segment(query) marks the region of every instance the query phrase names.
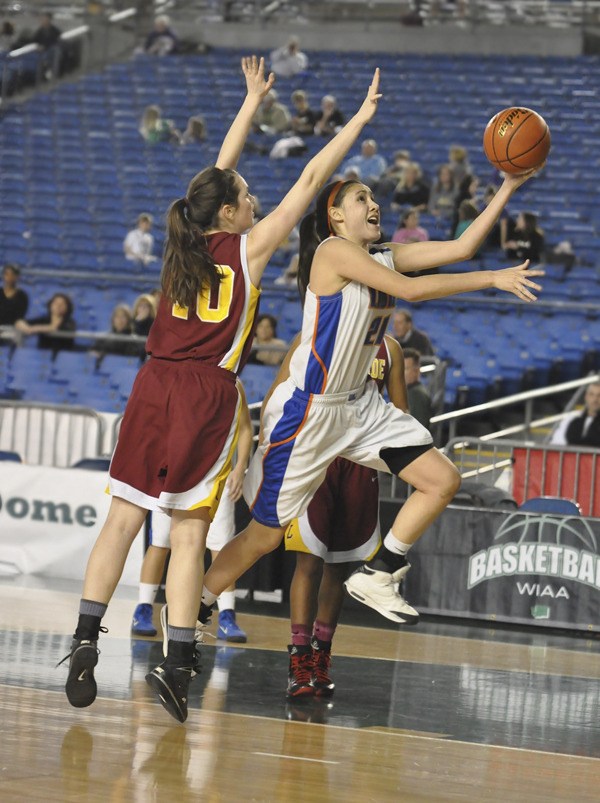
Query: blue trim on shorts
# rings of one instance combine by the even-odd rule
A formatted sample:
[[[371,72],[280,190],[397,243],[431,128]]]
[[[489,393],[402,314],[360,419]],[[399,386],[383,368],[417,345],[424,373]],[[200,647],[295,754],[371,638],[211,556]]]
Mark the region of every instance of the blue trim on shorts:
[[[278,527],[282,526],[277,515],[277,504],[280,491],[294,446],[296,438],[292,437],[298,430],[305,416],[307,408],[310,402],[310,397],[301,398],[294,393],[284,405],[282,415],[271,433],[270,440],[271,444],[276,444],[282,441],[287,441],[280,445],[270,446],[267,453],[262,462],[263,480],[259,491],[251,509],[252,517],[265,526]]]
[[[314,349],[319,356],[326,370],[330,370],[342,310],[343,296],[341,291],[333,295],[327,296],[319,296],[319,316],[315,323],[316,329],[316,335],[314,339]],[[305,376],[305,390],[310,393],[323,394],[325,378],[323,368],[311,350],[308,360]]]

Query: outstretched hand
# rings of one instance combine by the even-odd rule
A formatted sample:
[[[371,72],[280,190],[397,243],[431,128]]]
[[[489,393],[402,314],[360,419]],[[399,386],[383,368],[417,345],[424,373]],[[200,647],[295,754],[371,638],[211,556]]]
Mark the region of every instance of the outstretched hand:
[[[365,122],[369,122],[374,115],[377,109],[378,102],[382,95],[379,91],[380,75],[380,69],[376,67],[373,78],[368,90],[367,95],[357,114]]]
[[[275,81],[275,74],[271,72],[265,79],[265,61],[263,56],[259,60],[256,55],[249,57],[242,57],[241,64],[246,81],[248,95],[258,95],[261,100],[266,96],[272,87]]]
[[[545,166],[546,162],[544,161],[541,165],[537,167],[519,174],[505,174],[504,183],[507,186],[513,191],[542,170]]]
[[[538,292],[543,289],[540,285],[532,281],[530,277],[539,276],[543,276],[546,272],[537,269],[528,271],[529,259],[523,263],[515,267],[498,270],[493,272],[494,282],[494,287],[501,290],[512,293],[523,300],[529,302],[536,301],[537,297],[529,288]]]

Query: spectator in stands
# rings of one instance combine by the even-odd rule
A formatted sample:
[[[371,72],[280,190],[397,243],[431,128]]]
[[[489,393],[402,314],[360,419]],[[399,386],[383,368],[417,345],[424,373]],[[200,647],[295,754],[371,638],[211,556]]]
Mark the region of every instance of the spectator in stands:
[[[362,177],[362,181],[369,187],[373,187],[382,175],[387,166],[385,158],[378,153],[377,142],[373,139],[365,139],[361,145],[361,153],[352,157],[346,161],[342,167],[342,172],[351,167],[358,168]]]
[[[452,171],[449,165],[446,164],[439,167],[437,173],[437,177],[431,188],[428,205],[430,213],[436,217],[451,221],[454,211],[457,194],[457,189]]]
[[[392,236],[392,242],[403,243],[405,244],[417,242],[423,242],[429,240],[428,232],[423,228],[419,226],[419,210],[416,208],[409,208],[400,217],[397,229]]]
[[[98,341],[94,352],[100,359],[107,354],[114,354],[126,356],[140,356],[140,350],[144,351],[144,346],[134,340],[130,342],[123,340],[115,340],[106,338]],[[130,337],[134,334],[133,315],[131,308],[126,304],[119,304],[114,307],[111,317],[111,321],[110,334]]]
[[[407,391],[409,410],[410,414],[420,422],[424,427],[429,428],[432,410],[432,403],[430,395],[428,391],[420,381],[421,355],[417,349],[411,348],[403,348],[404,360],[405,379]]]
[[[420,167],[416,162],[409,162],[405,164],[400,180],[395,188],[393,199],[393,207],[397,207],[409,206],[421,210],[426,210],[429,201],[430,191],[428,184],[424,181]]]
[[[274,316],[267,314],[258,316],[253,347],[264,346],[280,346],[282,350],[267,350],[263,351],[253,350],[250,361],[257,364],[270,365],[280,365],[285,356],[288,343],[277,337],[277,321]]]
[[[471,175],[472,171],[469,161],[467,150],[463,146],[455,145],[451,145],[449,149],[448,158],[448,164],[453,174],[455,183],[458,187],[466,175]]]
[[[15,28],[11,22],[7,20],[4,20],[0,29],[0,52],[8,52],[13,49],[17,37]]]
[[[73,337],[57,337],[52,333],[61,332],[75,332],[76,324],[73,318],[74,307],[71,298],[66,294],[58,292],[53,295],[47,304],[47,314],[27,321],[22,319],[15,322],[15,329],[25,335],[38,334],[38,349],[50,349],[55,353],[61,350],[72,350],[75,344]]]
[[[41,15],[39,26],[33,34],[32,41],[40,46],[43,50],[49,50],[58,45],[63,32],[53,22],[53,15],[49,12]]]
[[[262,102],[253,119],[253,126],[255,131],[264,133],[272,136],[283,133],[289,129],[291,120],[291,116],[289,111],[286,106],[278,101],[278,93],[272,88]]]
[[[500,221],[505,217],[504,211],[503,214],[499,221],[495,223],[482,248],[482,250],[495,250],[501,248],[501,225]],[[485,189],[483,196],[483,206],[487,207],[497,192],[497,187],[490,183]]]
[[[475,207],[479,207],[478,198],[479,178],[473,174],[467,172],[463,177],[459,183],[458,181],[452,224],[452,231],[455,232],[459,222],[459,208],[461,203],[465,200],[471,202]]]
[[[454,234],[454,239],[458,239],[463,233],[479,215],[479,211],[473,202],[465,198],[460,204],[458,210],[458,219]]]
[[[374,192],[378,195],[382,194],[386,196],[390,194],[397,186],[403,177],[405,167],[410,161],[410,152],[405,149],[394,151],[392,163],[386,169],[374,188]]]
[[[24,319],[26,315],[29,303],[29,298],[26,292],[17,286],[20,273],[19,268],[12,264],[8,263],[3,266],[2,275],[3,285],[0,289],[0,326],[12,326],[19,320]]]
[[[584,399],[584,409],[573,413],[561,422],[552,436],[551,443],[557,445],[582,446],[588,448],[600,448],[600,382],[593,382],[586,389]]]
[[[543,257],[545,246],[545,238],[543,232],[538,226],[537,216],[531,212],[520,212],[515,221],[509,217],[500,220],[501,244],[507,257],[511,259],[515,258],[522,261],[529,259],[533,263],[539,262]]]
[[[291,119],[291,129],[293,133],[302,136],[309,136],[313,134],[318,115],[309,105],[307,93],[303,90],[296,90],[291,94],[291,99],[294,109]]]
[[[405,351],[407,347],[415,349],[422,355],[425,356],[434,354],[434,350],[430,340],[426,333],[414,327],[411,313],[405,309],[397,309],[392,316],[392,329],[393,335]]]
[[[199,115],[194,115],[189,118],[186,128],[181,136],[181,144],[185,145],[196,142],[204,142],[207,137],[207,132],[206,123],[203,117]]]
[[[308,57],[299,48],[299,39],[295,36],[291,36],[285,45],[271,52],[270,56],[271,62],[271,70],[279,77],[290,77],[306,71],[308,67]]]
[[[133,307],[133,333],[140,336],[147,336],[156,316],[156,303],[153,295],[149,294],[142,294],[136,298]]]
[[[143,114],[139,130],[145,141],[150,144],[155,144],[161,142],[168,142],[181,143],[181,134],[175,127],[172,121],[163,118],[161,108],[157,105],[148,105]]]
[[[127,260],[139,262],[145,265],[158,259],[152,253],[154,242],[154,236],[150,233],[153,223],[153,216],[147,213],[143,213],[138,216],[135,228],[128,232],[123,243],[124,253]]]
[[[53,76],[57,66],[60,70],[60,64],[56,64],[60,58],[61,37],[62,32],[53,22],[53,17],[51,12],[43,13],[40,19],[40,24],[33,34],[32,42],[39,45],[43,51],[41,58],[41,67],[45,78],[50,80]]]
[[[177,36],[171,26],[169,16],[162,15],[155,18],[153,30],[148,35],[145,41],[144,47],[144,51],[149,54],[163,56],[177,52],[179,41]]]
[[[336,98],[332,95],[325,95],[321,101],[321,110],[318,115],[314,130],[315,134],[328,137],[334,136],[341,129],[345,122],[344,116],[338,107]]]

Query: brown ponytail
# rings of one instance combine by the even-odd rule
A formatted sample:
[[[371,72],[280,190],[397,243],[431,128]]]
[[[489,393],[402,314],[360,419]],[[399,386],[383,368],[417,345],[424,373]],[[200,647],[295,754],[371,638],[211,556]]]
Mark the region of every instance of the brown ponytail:
[[[317,197],[315,210],[304,217],[300,225],[299,261],[298,266],[297,283],[302,303],[303,304],[310,278],[310,272],[315,252],[320,242],[335,234],[331,226],[329,214],[331,207],[340,205],[349,187],[357,182],[351,180],[343,182],[333,182],[324,187]]]
[[[162,291],[166,298],[183,306],[195,307],[197,294],[207,290],[217,289],[222,277],[208,249],[204,232],[217,227],[219,210],[226,204],[237,207],[238,190],[235,171],[209,167],[197,174],[190,183],[185,197],[172,202],[167,213],[167,235],[161,279]]]

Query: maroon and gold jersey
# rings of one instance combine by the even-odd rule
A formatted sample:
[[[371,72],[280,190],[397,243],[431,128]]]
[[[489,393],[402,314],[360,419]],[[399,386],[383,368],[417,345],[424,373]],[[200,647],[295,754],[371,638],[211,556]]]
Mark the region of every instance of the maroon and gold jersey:
[[[180,306],[162,297],[155,320],[150,331],[147,342],[147,352],[154,357],[173,360],[182,360],[191,358],[238,373],[243,368],[251,348],[260,292],[251,282],[246,258],[247,235],[218,232],[207,237],[209,250],[223,277],[217,290],[199,293],[195,309]]]
[[[384,337],[374,358],[369,373],[369,377],[375,380],[380,392],[382,392],[386,384],[391,366],[391,357],[387,345],[385,337]]]

